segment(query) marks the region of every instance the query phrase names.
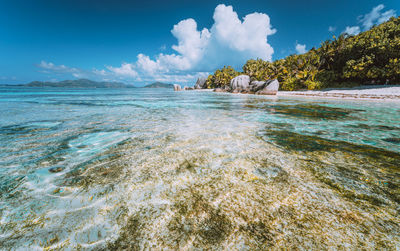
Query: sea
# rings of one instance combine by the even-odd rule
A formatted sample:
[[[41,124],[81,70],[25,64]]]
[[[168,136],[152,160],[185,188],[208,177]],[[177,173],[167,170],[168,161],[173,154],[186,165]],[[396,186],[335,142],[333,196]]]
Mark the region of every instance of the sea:
[[[0,250],[203,250],[334,249],[400,250],[400,102],[268,96],[191,91],[175,92],[169,89],[132,88],[108,89],[29,88],[27,87],[0,87]]]

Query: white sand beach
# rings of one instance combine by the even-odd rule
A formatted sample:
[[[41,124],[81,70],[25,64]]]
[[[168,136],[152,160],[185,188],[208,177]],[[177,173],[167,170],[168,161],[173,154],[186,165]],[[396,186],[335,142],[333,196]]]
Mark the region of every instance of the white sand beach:
[[[311,90],[303,91],[279,91],[277,95],[280,96],[296,96],[315,97],[334,98],[357,99],[377,99],[392,100],[396,100],[400,101],[400,85],[383,86],[381,85],[376,85],[372,86],[366,86],[350,88],[338,88],[334,89],[332,88],[316,91],[309,91]]]

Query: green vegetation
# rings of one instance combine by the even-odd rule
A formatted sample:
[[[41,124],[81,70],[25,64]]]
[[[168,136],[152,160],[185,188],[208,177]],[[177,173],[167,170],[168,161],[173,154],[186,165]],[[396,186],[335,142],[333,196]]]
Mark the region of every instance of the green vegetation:
[[[393,18],[388,21],[355,36],[351,36],[347,34],[343,34],[330,40],[323,42],[319,48],[313,48],[309,51],[300,55],[291,55],[283,59],[277,60],[273,62],[268,62],[261,59],[253,60],[255,59],[248,60],[244,66],[242,73],[236,71],[231,67],[225,67],[209,76],[206,83],[208,88],[224,87],[229,84],[230,80],[234,77],[241,74],[246,74],[250,76],[252,80],[258,80],[277,79],[281,84],[281,90],[292,90],[307,89],[311,90],[329,87],[343,87],[375,83],[375,84],[396,83],[400,83],[400,17]]]
[[[231,79],[239,75],[240,75],[240,73],[236,71],[230,66],[226,67],[224,66],[221,70],[217,69],[213,75],[209,75],[206,81],[206,84],[208,88],[221,88],[230,84]]]

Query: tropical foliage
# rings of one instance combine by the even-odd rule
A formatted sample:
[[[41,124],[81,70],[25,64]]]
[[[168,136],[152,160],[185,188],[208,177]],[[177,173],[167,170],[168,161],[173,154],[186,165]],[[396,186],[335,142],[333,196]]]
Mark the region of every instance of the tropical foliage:
[[[291,55],[285,58],[271,62],[264,61],[260,59],[255,60],[253,59],[248,60],[244,66],[242,73],[237,72],[231,67],[225,67],[207,78],[207,86],[210,88],[223,87],[229,84],[230,80],[234,77],[240,74],[248,74],[252,80],[257,80],[278,79],[281,84],[281,90],[318,89],[326,87],[333,87],[353,85],[370,84],[400,83],[400,17],[394,18],[373,28],[353,37],[348,34],[343,34],[330,40],[324,41],[318,49],[314,48],[304,54],[298,55]]]
[[[225,66],[221,69],[216,70],[214,74],[213,75],[209,75],[206,81],[206,84],[208,88],[222,88],[229,85],[231,80],[232,79],[240,74],[240,73],[236,71],[230,66],[226,67]]]

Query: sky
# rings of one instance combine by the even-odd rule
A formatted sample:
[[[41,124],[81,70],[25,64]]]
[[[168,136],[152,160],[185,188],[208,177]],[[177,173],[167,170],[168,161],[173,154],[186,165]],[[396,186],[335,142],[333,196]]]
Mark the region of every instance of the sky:
[[[231,65],[238,71],[249,58],[260,58],[270,61],[280,59],[295,53],[302,54],[313,47],[317,47],[324,41],[345,32],[351,35],[357,34],[400,14],[400,1],[351,0],[319,1],[270,0],[222,1],[206,0],[198,1],[148,0],[144,1],[110,0],[0,0],[0,84],[22,84],[37,80],[46,81],[86,78],[98,81],[117,81],[140,86],[157,81],[193,85],[198,77],[203,77],[226,65]]]

